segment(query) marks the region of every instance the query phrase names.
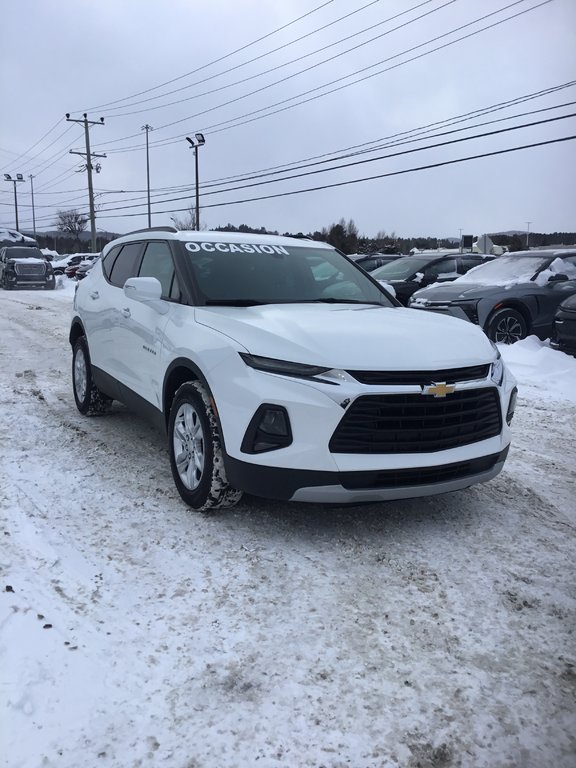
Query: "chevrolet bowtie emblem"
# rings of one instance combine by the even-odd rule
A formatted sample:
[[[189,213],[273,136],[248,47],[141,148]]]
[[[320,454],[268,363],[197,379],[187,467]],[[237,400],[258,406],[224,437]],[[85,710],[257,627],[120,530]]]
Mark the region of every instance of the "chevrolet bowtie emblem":
[[[447,384],[443,382],[441,383],[435,383],[432,385],[423,387],[422,394],[427,395],[432,395],[436,398],[446,397],[446,395],[453,393],[455,390],[455,386]]]

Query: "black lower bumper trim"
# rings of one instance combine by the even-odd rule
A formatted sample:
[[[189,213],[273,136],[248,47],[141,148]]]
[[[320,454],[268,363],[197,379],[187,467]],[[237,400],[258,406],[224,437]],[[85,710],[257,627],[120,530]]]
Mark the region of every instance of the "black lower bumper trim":
[[[497,454],[439,466],[410,468],[406,469],[347,472],[337,472],[293,469],[270,467],[241,461],[227,456],[225,460],[227,479],[231,486],[256,496],[281,500],[290,500],[299,488],[336,485],[352,490],[397,488],[445,483],[450,481],[478,475],[488,471],[497,464],[505,461],[509,448],[509,446]]]

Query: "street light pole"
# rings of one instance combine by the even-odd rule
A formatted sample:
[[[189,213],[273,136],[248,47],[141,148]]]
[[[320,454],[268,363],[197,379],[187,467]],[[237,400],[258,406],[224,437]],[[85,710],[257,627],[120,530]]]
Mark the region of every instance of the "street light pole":
[[[140,129],[146,131],[146,160],[147,182],[147,200],[148,222],[148,227],[151,228],[151,213],[150,190],[150,179],[149,156],[149,131],[154,129],[148,123]]]
[[[13,179],[10,174],[5,173],[4,176],[5,180],[13,183],[14,189],[15,220],[16,226],[16,230],[19,231],[18,205],[17,199],[17,195],[16,184],[19,182],[23,182],[25,181],[21,173],[16,174],[16,178]]]
[[[34,176],[31,174],[29,174],[30,183],[31,187],[31,198],[32,206],[33,228],[33,232],[35,238],[36,236],[35,213],[34,196],[33,180]]]
[[[529,250],[529,240],[530,228],[530,224],[533,222],[527,221],[526,224],[527,224],[526,241],[526,250]]]
[[[196,201],[195,228],[198,232],[200,228],[200,215],[199,192],[199,177],[198,154],[198,148],[205,144],[205,140],[204,135],[200,133],[195,133],[196,142],[187,136],[186,139],[195,152],[195,186],[196,184],[195,195]]]

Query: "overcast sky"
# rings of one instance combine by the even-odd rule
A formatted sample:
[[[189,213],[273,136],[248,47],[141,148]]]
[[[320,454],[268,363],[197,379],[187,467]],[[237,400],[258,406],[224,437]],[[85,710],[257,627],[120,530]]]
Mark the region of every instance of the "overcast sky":
[[[0,160],[2,174],[22,173],[27,182],[17,185],[20,229],[33,228],[29,175],[33,173],[37,230],[53,228],[58,208],[88,210],[87,181],[81,158],[68,150],[85,150],[83,125],[65,121],[65,113],[104,122],[89,131],[93,151],[107,154],[95,179],[98,228],[124,233],[147,225],[145,125],[149,123],[152,225],[164,225],[194,202],[194,152],[184,138],[202,131],[207,143],[198,150],[202,227],[210,228],[231,222],[286,232],[310,232],[352,217],[362,234],[373,235],[382,230],[402,236],[454,236],[515,229],[543,232],[576,230],[576,141],[567,141],[399,175],[386,174],[576,135],[575,117],[389,158],[390,154],[569,114],[576,111],[576,0],[374,0],[212,0],[208,2],[132,0],[6,0],[2,4],[2,44],[0,48]],[[0,176],[0,226],[15,226],[13,186]],[[575,84],[513,105],[505,103],[570,83]],[[337,184],[341,186],[289,195],[285,193]],[[272,195],[284,196],[238,204],[233,202]],[[486,114],[467,114],[496,106],[504,107]],[[321,170],[292,180],[286,176]],[[335,165],[364,162],[332,171]],[[381,177],[352,184],[346,182],[375,176]]]

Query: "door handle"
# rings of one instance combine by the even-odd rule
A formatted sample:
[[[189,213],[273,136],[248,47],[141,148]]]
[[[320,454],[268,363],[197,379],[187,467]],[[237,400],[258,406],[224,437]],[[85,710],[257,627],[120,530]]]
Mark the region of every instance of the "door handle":
[[[99,298],[99,294],[98,291],[93,291],[90,293],[90,297],[94,300],[95,300]]]
[[[130,318],[131,317],[131,313],[129,308],[124,308],[122,311],[122,315],[126,318]]]

